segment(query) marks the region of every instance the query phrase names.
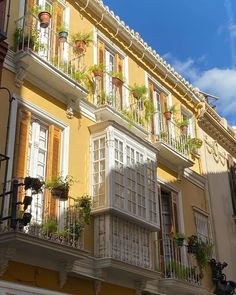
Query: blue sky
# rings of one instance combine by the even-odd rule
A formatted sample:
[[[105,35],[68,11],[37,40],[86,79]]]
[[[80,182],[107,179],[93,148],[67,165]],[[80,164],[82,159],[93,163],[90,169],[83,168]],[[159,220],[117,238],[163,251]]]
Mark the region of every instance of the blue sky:
[[[140,33],[143,39],[164,58],[184,77],[201,90],[219,97],[219,99],[216,103],[218,112],[227,119],[231,125],[236,125],[236,0],[141,0],[103,0],[104,4],[109,6],[129,27]]]

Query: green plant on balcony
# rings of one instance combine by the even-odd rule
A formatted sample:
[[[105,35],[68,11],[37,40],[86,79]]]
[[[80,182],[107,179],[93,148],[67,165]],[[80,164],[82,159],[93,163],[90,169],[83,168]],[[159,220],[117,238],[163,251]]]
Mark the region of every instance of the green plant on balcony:
[[[46,181],[45,186],[47,189],[51,191],[52,196],[60,198],[60,200],[67,200],[70,188],[74,183],[75,182],[72,176],[66,176],[65,178],[60,175],[58,175],[51,178],[51,179]]]
[[[130,128],[135,124],[133,123],[137,123],[143,126],[144,128],[144,121],[142,117],[138,114],[138,110],[136,109],[133,110],[125,109],[123,110],[122,111],[123,115],[128,119],[129,123],[129,128]]]
[[[173,239],[175,243],[178,247],[182,247],[185,239],[185,235],[183,233],[179,232],[178,232],[174,235]]]
[[[147,93],[147,87],[143,85],[140,85],[140,86],[136,84],[132,85],[134,86],[129,86],[130,93],[132,94],[134,98],[138,99],[138,100],[143,98]]]
[[[144,99],[145,115],[146,116],[144,116],[147,123],[149,122],[151,117],[154,113],[154,107],[153,103],[150,98],[144,98]]]
[[[175,104],[171,106],[166,108],[164,112],[164,117],[165,115],[166,120],[171,120],[172,115],[176,113],[177,112],[176,110],[176,106]]]
[[[102,64],[96,64],[92,66],[89,69],[90,72],[94,74],[92,75],[96,78],[102,79],[103,75],[105,71],[105,66]]]
[[[190,151],[195,154],[199,153],[198,152],[198,149],[200,149],[203,143],[201,139],[197,138],[189,138],[187,141],[187,142],[189,146]]]
[[[79,208],[82,214],[82,220],[84,224],[89,224],[90,220],[91,206],[91,197],[87,194],[86,194],[77,199],[77,203],[78,202],[76,206]]]
[[[75,45],[74,51],[79,54],[84,53],[87,47],[93,42],[92,38],[91,33],[86,33],[78,32],[74,34],[73,33],[72,38],[71,36],[72,41]]]
[[[177,121],[177,125],[181,130],[184,134],[186,134],[188,129],[189,121],[189,119],[185,117],[186,118],[184,118],[181,120]]]
[[[47,219],[47,221],[43,223],[42,227],[42,231],[44,234],[51,235],[57,232],[57,221],[54,219],[49,219],[51,218]]]
[[[188,252],[188,253],[192,254],[195,256],[200,272],[200,278],[204,277],[203,276],[203,272],[204,268],[208,265],[210,257],[211,257],[213,246],[210,242],[202,240],[195,235],[193,235],[187,238],[187,240],[188,246],[187,244]]]
[[[200,279],[199,275],[197,271],[197,267],[195,266],[191,266],[189,267],[182,264],[178,261],[171,261],[171,262],[167,264],[164,270],[165,274],[168,278],[172,278],[173,277],[177,279],[184,280],[191,280],[191,282],[194,277],[197,283]]]
[[[110,73],[109,73],[112,78],[112,84],[117,87],[119,88],[123,85],[124,81],[124,77],[122,73],[122,72],[111,71]]]
[[[13,43],[13,47],[14,51],[19,50],[31,49],[35,49],[36,52],[39,51],[40,47],[39,40],[39,35],[38,31],[33,29],[27,32],[24,32],[22,28],[18,27],[20,28],[16,28],[13,39],[14,39]]]

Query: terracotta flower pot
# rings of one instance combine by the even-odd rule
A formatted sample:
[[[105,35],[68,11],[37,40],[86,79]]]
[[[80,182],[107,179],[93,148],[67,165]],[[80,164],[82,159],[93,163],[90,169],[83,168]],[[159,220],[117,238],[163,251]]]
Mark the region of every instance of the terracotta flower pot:
[[[112,77],[112,84],[115,86],[119,88],[120,87],[123,85],[123,81],[117,77]]]
[[[99,78],[102,79],[103,75],[103,71],[101,70],[95,70],[94,69],[93,74],[95,78]]]
[[[140,98],[138,93],[135,89],[132,93],[133,97],[137,99],[139,99]]]
[[[40,12],[38,16],[40,23],[40,27],[42,28],[46,28],[48,27],[50,23],[51,15],[50,13],[46,11],[41,11],[43,12]]]
[[[86,42],[81,40],[77,40],[75,41],[76,51],[79,53],[83,53],[86,49]]]
[[[172,112],[168,111],[166,112],[164,112],[164,117],[165,115],[166,120],[169,120],[167,121],[171,120]]]

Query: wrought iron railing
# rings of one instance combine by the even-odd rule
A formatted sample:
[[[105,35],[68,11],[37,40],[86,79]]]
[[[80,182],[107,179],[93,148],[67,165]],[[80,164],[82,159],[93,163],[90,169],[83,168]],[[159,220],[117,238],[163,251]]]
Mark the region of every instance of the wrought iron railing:
[[[187,282],[198,286],[201,282],[201,278],[199,269],[196,262],[195,257],[191,254],[189,254],[186,245],[180,246],[179,247],[175,240],[171,240],[170,238],[160,239],[157,243],[157,253],[158,260],[157,265],[157,269],[163,273],[164,278],[168,278],[175,279]]]
[[[76,248],[82,249],[85,246],[83,242],[84,238],[83,234],[84,224],[82,220],[83,216],[83,212],[74,198],[70,197],[65,201],[52,196],[50,192],[45,190],[37,194],[32,193],[31,189],[25,190],[23,184],[22,186],[24,180],[20,180],[19,190],[17,196],[16,217],[14,220],[10,218],[4,221],[0,226],[0,235],[6,232],[18,232],[26,235],[35,236],[41,239]],[[5,216],[12,216],[12,193],[5,196],[4,211]],[[25,196],[32,201],[26,201],[30,205],[25,206],[24,200]],[[10,188],[12,183],[8,182],[7,189],[12,191],[14,190]],[[31,215],[31,219],[28,219],[28,215]]]
[[[83,64],[83,54],[79,53],[74,45],[67,40],[59,38],[59,32],[54,31],[50,25],[48,28],[41,28],[39,20],[34,14],[28,12],[22,17],[16,21],[16,30],[14,36],[14,49],[17,51],[32,51],[38,56],[46,62],[75,81],[79,83],[84,83],[83,76],[84,71]]]

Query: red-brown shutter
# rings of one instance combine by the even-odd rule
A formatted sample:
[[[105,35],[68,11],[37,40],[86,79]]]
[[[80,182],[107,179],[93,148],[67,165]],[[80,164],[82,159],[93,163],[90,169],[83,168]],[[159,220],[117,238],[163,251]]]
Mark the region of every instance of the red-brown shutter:
[[[47,179],[51,180],[50,179],[60,174],[60,160],[61,130],[53,125],[50,125],[49,128],[48,152],[47,163]],[[57,215],[58,204],[58,200],[55,198],[53,198],[49,192],[46,192],[45,197],[46,212],[50,213],[49,214],[49,218],[55,218]]]

